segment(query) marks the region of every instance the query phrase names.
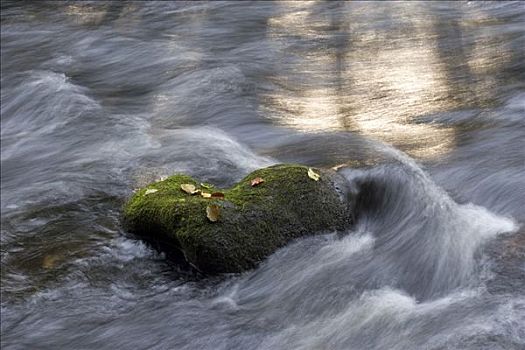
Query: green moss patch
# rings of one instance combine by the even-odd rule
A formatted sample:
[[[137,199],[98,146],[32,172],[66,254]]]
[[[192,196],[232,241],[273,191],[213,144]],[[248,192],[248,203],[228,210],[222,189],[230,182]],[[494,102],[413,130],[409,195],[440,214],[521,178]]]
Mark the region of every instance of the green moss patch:
[[[151,241],[158,241],[172,253],[181,257],[201,272],[209,273],[238,272],[251,268],[278,248],[295,238],[324,231],[346,229],[352,222],[347,198],[336,189],[341,180],[336,173],[322,170],[314,170],[321,175],[319,182],[308,177],[308,167],[300,165],[276,165],[254,171],[229,189],[221,189],[209,184],[202,186],[200,182],[186,175],[178,174],[140,189],[124,206],[124,219],[129,230]],[[225,198],[204,198],[199,194],[191,195],[180,189],[182,184],[193,184],[197,189],[207,193],[221,192]],[[219,219],[215,222],[209,221],[205,209],[212,204],[218,205],[220,212]],[[261,177],[265,181],[252,187],[251,180]]]

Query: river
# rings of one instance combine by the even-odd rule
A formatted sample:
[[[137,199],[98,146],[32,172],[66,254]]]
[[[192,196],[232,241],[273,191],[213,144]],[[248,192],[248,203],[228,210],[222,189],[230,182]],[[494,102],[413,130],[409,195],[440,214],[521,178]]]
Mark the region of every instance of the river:
[[[525,7],[523,2],[269,2],[2,2],[1,18],[1,349],[372,349],[433,350],[456,349],[525,349]],[[179,171],[220,186],[231,185],[255,169],[284,161],[337,169],[361,195],[354,228],[347,232],[327,232],[296,241],[276,252],[255,269],[239,274],[203,278],[173,263],[121,227],[121,207],[136,187]]]

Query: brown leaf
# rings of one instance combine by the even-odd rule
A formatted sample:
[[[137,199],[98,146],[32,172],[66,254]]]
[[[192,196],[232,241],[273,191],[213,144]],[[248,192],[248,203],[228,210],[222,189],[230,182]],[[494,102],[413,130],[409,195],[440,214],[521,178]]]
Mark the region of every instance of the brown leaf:
[[[224,199],[225,197],[224,193],[219,192],[215,192],[211,194],[211,198],[217,198]]]
[[[201,196],[204,198],[210,198],[213,196],[209,193],[205,192],[201,192]]]
[[[58,255],[45,255],[42,262],[42,267],[46,269],[50,269],[54,267],[56,265],[60,258]]]
[[[263,180],[261,177],[257,177],[251,180],[251,186],[254,187],[264,182],[264,178]]]
[[[180,186],[183,191],[191,195],[195,194],[201,191],[196,189],[195,185],[191,184],[181,184],[181,186]]]
[[[219,220],[220,214],[220,208],[218,205],[214,204],[210,205],[208,205],[206,209],[206,213],[208,220],[212,222],[216,222]]]
[[[319,181],[320,177],[321,176],[312,169],[313,168],[309,168],[308,171],[308,176],[315,181]]]

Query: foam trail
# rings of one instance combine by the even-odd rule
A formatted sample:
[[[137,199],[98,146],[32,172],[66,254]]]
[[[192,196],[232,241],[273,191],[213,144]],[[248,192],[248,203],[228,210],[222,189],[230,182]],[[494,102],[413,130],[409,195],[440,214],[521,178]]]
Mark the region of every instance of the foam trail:
[[[517,230],[518,226],[513,219],[496,215],[485,208],[471,204],[459,205],[425,173],[414,160],[397,150],[381,144],[379,150],[391,156],[400,163],[400,166],[380,166],[367,173],[362,173],[356,178],[349,169],[343,171],[349,180],[354,181],[359,191],[356,210],[358,217],[357,230],[371,232],[376,236],[375,255],[370,264],[383,279],[383,283],[391,284],[423,299],[437,296],[469,283],[477,278],[475,259],[476,254],[485,242],[498,234]]]

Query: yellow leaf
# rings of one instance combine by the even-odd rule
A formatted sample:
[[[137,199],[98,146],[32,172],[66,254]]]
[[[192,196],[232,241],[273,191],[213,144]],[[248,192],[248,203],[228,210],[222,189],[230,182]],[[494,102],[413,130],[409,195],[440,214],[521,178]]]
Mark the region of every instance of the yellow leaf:
[[[201,192],[201,196],[204,198],[210,198],[212,195],[209,193],[205,192]]]
[[[308,170],[308,174],[309,178],[313,179],[315,181],[319,181],[320,177],[320,175],[315,172],[312,168],[309,168]]]
[[[147,189],[145,193],[145,195],[151,194],[156,192],[159,190],[155,189]]]
[[[181,184],[181,186],[180,186],[183,191],[191,195],[195,194],[201,191],[197,190],[196,189],[195,185],[191,184]]]
[[[50,269],[54,267],[56,267],[55,266],[59,260],[59,256],[57,255],[45,255],[42,262],[42,267],[46,269]]]
[[[206,189],[212,189],[213,187],[214,186],[207,183],[200,183],[200,186]]]
[[[219,218],[220,214],[220,208],[218,205],[212,204],[213,205],[208,205],[206,209],[206,214],[209,221],[213,222],[217,222]]]

